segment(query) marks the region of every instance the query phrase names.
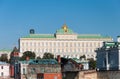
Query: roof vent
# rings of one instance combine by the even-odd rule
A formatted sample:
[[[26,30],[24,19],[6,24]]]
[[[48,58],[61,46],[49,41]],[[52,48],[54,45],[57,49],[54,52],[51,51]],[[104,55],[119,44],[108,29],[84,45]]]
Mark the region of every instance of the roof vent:
[[[30,29],[30,34],[35,34],[35,33],[34,29]]]

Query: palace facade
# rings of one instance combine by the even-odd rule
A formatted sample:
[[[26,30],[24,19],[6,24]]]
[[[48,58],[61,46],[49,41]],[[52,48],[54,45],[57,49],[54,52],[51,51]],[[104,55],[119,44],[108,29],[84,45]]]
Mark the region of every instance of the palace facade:
[[[98,48],[102,46],[104,41],[113,41],[113,39],[111,37],[107,36],[102,36],[99,34],[79,34],[75,33],[70,29],[68,27],[65,23],[62,27],[63,28],[58,29],[55,34],[35,34],[35,32],[32,28],[30,31],[30,34],[26,36],[20,38],[19,41],[19,46],[20,52],[21,54],[26,51],[32,51],[36,53],[36,55],[42,57],[45,52],[49,52],[54,54],[54,56],[60,55],[61,57],[72,58],[80,58],[80,56],[85,55],[87,59],[88,58],[94,58],[94,59],[96,58],[96,54],[95,52],[96,48]]]

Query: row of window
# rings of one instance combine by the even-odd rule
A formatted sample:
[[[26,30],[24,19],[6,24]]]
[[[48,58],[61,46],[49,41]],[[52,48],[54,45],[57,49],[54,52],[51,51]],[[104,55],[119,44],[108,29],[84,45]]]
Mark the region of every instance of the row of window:
[[[61,54],[61,57],[68,58],[79,58],[83,55],[75,54],[68,54],[70,55]],[[97,55],[89,54],[85,54],[85,57],[90,58],[92,57],[93,58],[97,57],[95,56]],[[43,55],[42,54],[39,55],[42,59]],[[54,54],[55,57],[59,56],[57,55],[59,54]]]
[[[63,36],[60,35],[56,37],[58,38],[56,39],[77,39],[77,38],[76,34],[75,36],[71,35],[73,36],[69,35],[63,35],[65,36],[61,35]]]
[[[39,43],[35,42],[22,42],[22,46],[57,46],[61,47],[59,46],[72,47],[79,47],[77,46],[82,47],[100,47],[101,45],[101,43],[97,42],[84,42],[86,43],[82,42],[76,43],[72,43],[68,42],[70,43],[64,42],[37,42]]]
[[[78,58],[82,56],[80,56],[76,54],[77,55],[63,55],[63,57],[67,58],[71,58],[70,57],[72,58],[74,57],[78,57]],[[94,59],[94,55],[89,55],[89,54],[85,56],[89,57],[93,57]]]
[[[48,48],[40,49],[41,48],[35,49],[29,49],[25,48],[27,49],[23,48],[22,47],[22,51],[28,51],[41,52],[94,52],[95,49],[73,49],[75,50],[71,49],[46,49]]]

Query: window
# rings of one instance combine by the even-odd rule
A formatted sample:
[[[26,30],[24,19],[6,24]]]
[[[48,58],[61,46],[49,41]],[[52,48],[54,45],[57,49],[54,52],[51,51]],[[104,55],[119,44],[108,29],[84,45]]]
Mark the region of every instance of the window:
[[[66,52],[68,52],[68,49],[66,49]]]
[[[70,49],[70,52],[72,52],[72,49]]]
[[[49,43],[51,47],[52,45],[51,41],[50,43]]]
[[[66,43],[66,47],[68,47],[68,43]]]
[[[23,68],[23,74],[25,74],[25,68]]]
[[[90,46],[89,45],[89,43],[86,43],[86,47]]]
[[[70,47],[72,47],[72,43],[70,43]]]
[[[42,46],[44,46],[44,43],[42,41]]]
[[[62,52],[64,52],[64,49],[62,49]]]
[[[49,52],[52,52],[52,49],[49,49]]]
[[[64,48],[64,43],[62,41],[62,45]]]
[[[80,52],[80,49],[78,49],[78,52]]]
[[[58,49],[58,52],[60,52],[60,49]]]
[[[46,41],[46,46],[48,46],[48,43]]]
[[[84,47],[86,47],[86,41],[84,44]]]
[[[36,42],[34,42],[34,46],[36,46]]]
[[[47,51],[44,52],[48,52],[48,49],[44,49]]]
[[[38,46],[40,46],[40,42],[39,41]]]
[[[56,51],[56,49],[54,49],[54,54]]]
[[[30,42],[30,46],[32,46],[32,42]]]
[[[1,72],[1,76],[4,76],[3,72]]]
[[[1,66],[1,69],[3,69],[3,66]]]
[[[80,47],[80,43],[78,43],[79,48]]]
[[[31,68],[31,72],[33,75],[36,71],[36,69],[35,68]]]
[[[22,46],[24,46],[24,42],[22,42]]]
[[[60,45],[60,43],[58,43],[58,48]]]
[[[42,53],[44,53],[44,49],[42,49]]]
[[[92,43],[91,42],[89,46],[92,47]]]
[[[74,43],[74,47],[76,47],[76,43]]]
[[[82,41],[82,47],[84,47],[84,43]]]
[[[34,49],[33,52],[36,52],[36,49]]]
[[[56,43],[54,43],[54,46],[56,46]]]
[[[40,52],[40,48],[38,48],[38,52]]]
[[[28,42],[26,42],[26,46],[28,46]]]
[[[99,47],[101,47],[100,42],[98,44]]]
[[[74,49],[74,52],[76,52],[76,49]]]

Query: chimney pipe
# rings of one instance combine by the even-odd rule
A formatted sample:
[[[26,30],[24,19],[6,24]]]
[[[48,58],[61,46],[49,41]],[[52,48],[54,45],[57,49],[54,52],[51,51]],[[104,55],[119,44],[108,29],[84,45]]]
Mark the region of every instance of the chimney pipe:
[[[61,59],[60,55],[57,55],[58,64],[59,63],[61,63]]]

